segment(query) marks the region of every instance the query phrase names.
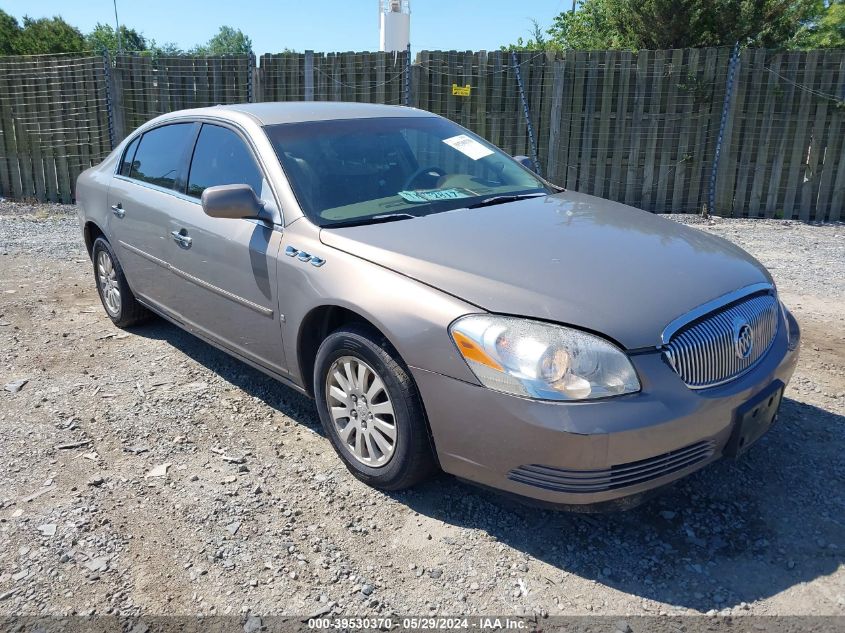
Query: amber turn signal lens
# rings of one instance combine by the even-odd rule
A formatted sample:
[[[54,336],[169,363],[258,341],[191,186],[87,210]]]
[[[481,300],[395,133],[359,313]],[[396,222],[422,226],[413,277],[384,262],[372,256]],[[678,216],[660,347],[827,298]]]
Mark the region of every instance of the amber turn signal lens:
[[[462,333],[457,331],[452,331],[451,334],[460,352],[464,358],[503,372],[502,366],[490,357],[473,341],[468,337]]]

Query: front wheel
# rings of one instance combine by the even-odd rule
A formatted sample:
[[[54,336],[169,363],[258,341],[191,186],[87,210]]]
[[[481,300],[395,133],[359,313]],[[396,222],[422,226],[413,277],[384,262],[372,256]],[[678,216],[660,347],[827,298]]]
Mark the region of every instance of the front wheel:
[[[435,467],[424,414],[416,387],[395,351],[384,338],[369,328],[358,326],[348,326],[334,332],[325,339],[318,350],[314,373],[315,397],[322,424],[335,449],[349,470],[359,479],[372,486],[387,490],[398,490],[412,486],[429,476]]]

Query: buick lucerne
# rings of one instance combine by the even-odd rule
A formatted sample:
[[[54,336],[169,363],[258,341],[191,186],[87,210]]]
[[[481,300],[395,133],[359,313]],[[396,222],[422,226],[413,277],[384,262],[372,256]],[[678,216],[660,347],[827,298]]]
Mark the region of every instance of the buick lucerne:
[[[117,327],[132,326],[153,312],[314,399],[327,436],[350,472],[368,484],[390,491],[411,486],[439,469],[476,483],[544,502],[576,507],[629,504],[723,456],[741,456],[772,424],[798,357],[800,331],[765,268],[742,249],[720,238],[640,210],[554,186],[488,142],[444,118],[411,108],[364,104],[312,102],[235,105],[179,111],[156,118],[132,133],[99,165],[81,174],[76,187],[79,218],[104,310]]]

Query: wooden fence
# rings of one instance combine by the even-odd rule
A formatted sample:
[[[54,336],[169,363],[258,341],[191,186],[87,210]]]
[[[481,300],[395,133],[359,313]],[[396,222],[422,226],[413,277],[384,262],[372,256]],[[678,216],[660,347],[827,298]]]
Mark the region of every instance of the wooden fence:
[[[217,56],[168,56],[153,58],[145,55],[127,54],[115,56],[113,74],[116,141],[120,141],[128,133],[155,116],[181,109],[252,101],[252,68],[255,60],[249,55]]]
[[[258,65],[252,56],[154,58],[124,54],[110,61],[96,55],[0,59],[0,196],[69,201],[76,173],[101,159],[124,135],[151,117],[180,108],[253,101],[334,100],[413,105],[451,118],[514,155],[535,156],[544,176],[566,187],[657,212],[699,212],[706,207],[715,214],[754,217],[779,217],[821,221],[842,219],[845,198],[845,50],[789,52],[749,49],[735,57],[730,49],[687,49],[663,51],[473,52],[421,51],[410,65],[405,53],[288,53],[262,56]]]
[[[405,77],[407,70],[407,53],[317,53],[309,51],[303,54],[291,53],[262,55],[256,73],[256,101],[336,101],[360,102],[405,105]]]
[[[654,212],[697,212],[708,206],[717,142],[723,144],[716,169],[714,213],[750,217],[780,217],[821,220],[840,220],[845,199],[845,50],[789,52],[743,50],[736,63],[733,88],[724,104],[732,50],[711,48],[663,51],[569,51],[564,54],[522,52],[514,63],[509,52],[420,52],[414,70],[414,104],[463,124],[512,154],[532,155],[527,121],[533,127],[537,156],[547,178],[568,188],[619,201]],[[524,117],[515,69],[519,67],[530,117]],[[469,96],[457,96],[452,86],[469,87]]]
[[[0,57],[0,197],[23,198],[71,202],[76,178],[81,171],[102,159],[111,150],[104,61],[102,55],[79,56]]]
[[[792,53],[773,53],[762,50],[750,50],[743,53],[725,130],[725,153],[719,166],[716,208],[726,214],[773,217],[789,217],[804,220],[834,220],[845,219],[845,88],[845,50],[835,50]]]

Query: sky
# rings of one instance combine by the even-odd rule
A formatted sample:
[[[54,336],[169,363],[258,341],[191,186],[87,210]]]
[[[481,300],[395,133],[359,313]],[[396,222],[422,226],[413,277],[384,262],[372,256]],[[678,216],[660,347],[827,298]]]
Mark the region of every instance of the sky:
[[[117,0],[118,15],[121,23],[160,43],[173,42],[185,49],[207,41],[223,24],[239,28],[252,39],[255,54],[279,52],[286,48],[301,51],[308,49],[325,52],[376,51],[379,44],[377,0]],[[413,50],[495,50],[531,33],[531,17],[547,27],[555,15],[571,8],[571,0],[411,0],[411,41]],[[25,14],[35,18],[59,15],[85,33],[101,22],[115,25],[113,0],[0,0],[0,8],[21,20]]]

